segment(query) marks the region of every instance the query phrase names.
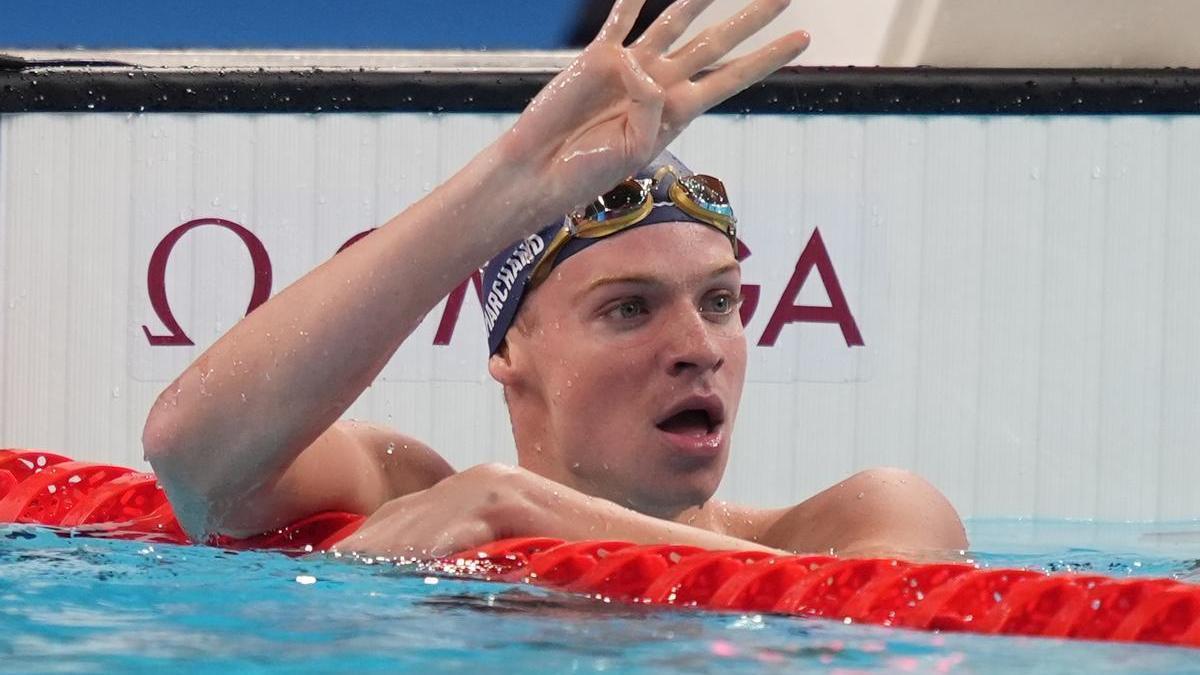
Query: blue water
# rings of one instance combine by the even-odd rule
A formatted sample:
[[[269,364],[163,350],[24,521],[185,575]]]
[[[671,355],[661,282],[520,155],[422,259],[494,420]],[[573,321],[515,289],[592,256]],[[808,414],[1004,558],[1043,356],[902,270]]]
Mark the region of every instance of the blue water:
[[[380,672],[411,671],[530,672],[964,672],[1200,672],[1200,650],[1133,645],[923,633],[789,617],[692,612],[619,605],[527,587],[428,577],[418,570],[345,558],[292,559],[276,553],[234,553],[215,549],[63,537],[41,527],[0,527],[0,672],[138,672],[177,668],[189,672]],[[969,524],[976,561],[981,565],[1092,571],[1121,576],[1170,576],[1200,584],[1200,522],[1173,526],[981,521]]]

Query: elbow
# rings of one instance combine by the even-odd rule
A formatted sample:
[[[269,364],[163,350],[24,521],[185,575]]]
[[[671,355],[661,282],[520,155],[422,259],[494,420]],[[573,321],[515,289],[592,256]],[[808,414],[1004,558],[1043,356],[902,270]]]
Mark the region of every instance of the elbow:
[[[144,424],[141,439],[144,459],[157,468],[158,461],[164,456],[168,454],[173,446],[173,438],[170,432],[174,425],[169,419],[169,415],[161,410],[157,402],[151,409]]]
[[[175,391],[173,386],[159,396],[147,416],[141,437],[144,460],[149,463],[173,501],[183,491],[206,493],[212,486],[203,482],[210,473],[197,464],[201,453],[195,444],[195,434],[189,432],[197,426],[174,401]]]
[[[173,389],[167,389],[151,408],[143,428],[142,437],[143,457],[152,467],[171,504],[175,517],[187,535],[195,541],[206,541],[214,532],[207,524],[208,508],[202,492],[186,480],[195,476],[180,461],[188,455],[183,446],[182,422],[179,413],[168,397],[174,393]]]
[[[143,428],[142,437],[143,458],[157,470],[161,470],[159,465],[167,458],[177,453],[181,435],[179,433],[180,423],[176,409],[169,398],[175,394],[169,389],[160,395],[151,408]]]

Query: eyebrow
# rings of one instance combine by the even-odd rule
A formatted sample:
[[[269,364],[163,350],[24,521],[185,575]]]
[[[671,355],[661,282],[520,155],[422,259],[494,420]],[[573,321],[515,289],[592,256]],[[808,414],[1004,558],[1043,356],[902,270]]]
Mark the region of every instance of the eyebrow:
[[[601,287],[619,284],[632,284],[648,286],[660,286],[664,285],[660,279],[652,276],[640,275],[629,275],[625,276],[616,276],[602,277],[593,281],[575,297],[582,297]],[[740,263],[735,261],[721,265],[705,275],[705,279],[712,279],[740,269]]]

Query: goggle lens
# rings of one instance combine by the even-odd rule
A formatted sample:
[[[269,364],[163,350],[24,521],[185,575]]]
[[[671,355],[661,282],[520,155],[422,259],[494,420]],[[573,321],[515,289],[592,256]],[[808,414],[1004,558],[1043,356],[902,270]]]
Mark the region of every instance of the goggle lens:
[[[729,202],[723,183],[714,177],[705,175],[694,175],[680,179],[684,187],[688,189],[692,196],[707,204],[728,206]]]
[[[536,264],[531,275],[531,283],[536,286],[547,276],[560,250],[572,238],[601,238],[622,230],[644,219],[653,207],[652,186],[660,179],[657,173],[654,179],[627,179],[586,206],[578,209],[567,219],[566,227],[550,242],[544,255]],[[724,185],[718,178],[702,174],[677,177],[668,190],[676,206],[690,215],[722,231],[730,240],[736,254],[736,219],[733,214]],[[659,172],[675,174],[673,168],[665,167]]]
[[[726,189],[720,180],[712,176],[699,174],[679,178],[676,183],[683,189],[696,205],[709,212],[730,218],[733,216]]]
[[[635,181],[627,180],[598,198],[584,209],[581,215],[583,221],[603,221],[622,216],[641,207],[648,198],[648,191]]]

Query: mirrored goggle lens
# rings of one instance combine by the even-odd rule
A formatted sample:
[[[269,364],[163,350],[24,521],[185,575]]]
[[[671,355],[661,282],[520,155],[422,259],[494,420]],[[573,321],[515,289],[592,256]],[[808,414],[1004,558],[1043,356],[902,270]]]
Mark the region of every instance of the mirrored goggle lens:
[[[704,175],[694,175],[680,179],[681,184],[693,198],[705,205],[728,206],[729,200],[723,183],[715,177]]]
[[[625,181],[598,198],[584,210],[583,217],[588,220],[601,221],[624,215],[642,206],[648,197],[646,189],[638,183],[631,181]]]

